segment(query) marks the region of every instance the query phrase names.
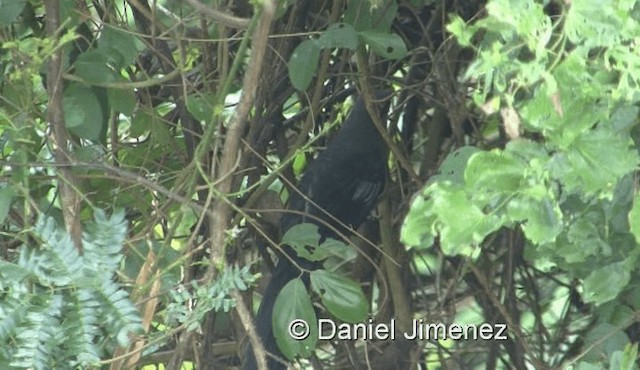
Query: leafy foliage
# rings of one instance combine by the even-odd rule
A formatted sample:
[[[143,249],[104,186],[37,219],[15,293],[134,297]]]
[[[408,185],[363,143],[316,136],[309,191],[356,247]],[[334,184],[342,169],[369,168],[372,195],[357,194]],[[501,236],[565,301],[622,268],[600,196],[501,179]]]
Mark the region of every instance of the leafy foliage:
[[[616,299],[627,290],[638,289],[631,276],[638,276],[638,260],[640,245],[634,237],[636,226],[629,226],[628,218],[635,221],[637,202],[633,201],[635,172],[640,161],[636,131],[640,90],[637,71],[630,61],[639,59],[631,41],[640,36],[640,16],[637,2],[572,3],[561,22],[546,13],[541,3],[529,1],[516,2],[496,0],[487,4],[487,16],[469,25],[454,15],[448,28],[461,44],[476,49],[476,58],[466,71],[466,78],[475,83],[474,100],[479,107],[499,102],[503,119],[506,111],[517,113],[517,129],[503,149],[475,150],[460,167],[465,179],[440,176],[425,188],[412,205],[402,231],[405,243],[416,248],[429,248],[437,238],[443,254],[475,257],[486,239],[501,228],[520,229],[527,241],[526,253],[531,261],[565,271],[568,278],[582,281],[582,296],[585,302],[601,305]],[[613,363],[614,350],[623,348],[629,339],[619,329],[605,341],[616,339],[617,343],[605,351]],[[481,32],[481,41],[475,46],[471,40]],[[602,338],[601,334],[593,330],[592,336]]]
[[[41,217],[32,232],[39,245],[23,245],[15,261],[0,261],[0,291],[3,298],[0,302],[0,315],[3,319],[0,329],[0,365],[4,368],[25,368],[42,369],[96,366],[104,355],[117,346],[126,346],[129,342],[129,334],[141,331],[141,322],[136,309],[129,299],[129,294],[113,279],[122,259],[121,249],[127,233],[127,227],[123,212],[116,212],[109,218],[100,210],[95,210],[94,221],[88,224],[83,238],[84,254],[80,254],[75,248],[68,233],[62,230],[51,217]]]
[[[282,243],[292,247],[298,255],[312,261],[325,261],[326,269],[317,269],[309,273],[311,290],[319,296],[321,301],[330,314],[341,321],[356,323],[364,320],[368,312],[369,304],[359,285],[354,281],[330,270],[330,266],[343,264],[351,256],[348,252],[350,247],[339,241],[330,238],[320,242],[321,238],[316,225],[304,223],[292,227],[283,235]],[[293,338],[288,331],[293,320],[301,319],[308,323],[317,323],[317,316],[302,278],[296,278],[287,284],[277,297],[274,309],[274,335],[282,351],[290,360],[297,356],[308,357],[317,344],[317,328],[314,324],[309,325],[310,335],[306,338],[300,340]],[[331,260],[331,256],[337,257]]]
[[[283,288],[275,302],[273,322],[274,336],[283,354],[289,359],[293,359],[297,356],[309,356],[315,348],[318,340],[318,328],[312,324],[308,326],[309,334],[301,340],[292,338],[288,331],[293,320],[302,320],[306,323],[314,323],[317,319],[305,286],[301,279],[293,279]]]
[[[407,53],[406,45],[400,36],[390,32],[391,23],[397,12],[397,5],[392,1],[389,7],[378,7],[370,6],[367,0],[349,0],[343,23],[342,22],[330,25],[317,39],[306,40],[298,45],[291,56],[288,66],[289,76],[294,87],[299,90],[305,90],[312,80],[320,57],[320,50],[325,49],[343,48],[354,50],[361,46],[368,45],[371,50],[382,58],[395,59],[403,58]]]
[[[197,329],[205,316],[210,310],[228,312],[235,307],[235,302],[229,294],[231,290],[237,290],[242,291],[247,290],[249,286],[255,282],[256,276],[250,273],[248,265],[242,268],[232,267],[223,270],[212,285],[208,286],[204,286],[195,281],[191,282],[191,290],[180,287],[169,292],[171,300],[166,309],[166,323],[170,326],[174,326],[177,324],[185,325],[188,331]],[[197,302],[196,308],[191,310],[189,302]]]
[[[156,353],[161,347],[203,367],[240,363],[236,351],[190,350],[231,340],[243,341],[241,330],[228,332],[229,313],[236,305],[229,291],[250,288],[261,260],[255,250],[286,243],[326,267],[311,274],[308,291],[299,279],[279,301],[279,320],[315,317],[314,307],[342,321],[404,322],[416,318],[445,323],[509,323],[507,341],[428,341],[406,349],[387,342],[342,344],[336,341],[287,342],[285,332],[275,335],[302,368],[309,353],[324,367],[438,368],[454,365],[466,369],[548,368],[611,369],[635,367],[639,337],[640,277],[637,267],[640,236],[640,197],[637,190],[639,92],[638,1],[420,0],[277,1],[267,35],[256,31],[270,1],[239,1],[230,9],[202,0],[212,13],[185,1],[0,1],[0,259],[0,369],[12,366],[51,368],[98,366],[108,361],[112,368],[167,362]],[[302,225],[281,236],[275,225],[295,181],[328,141],[350,104],[345,99],[366,86],[394,90],[388,126],[389,180],[379,207],[353,248],[335,240],[318,241],[312,226]],[[144,319],[134,347],[120,348],[141,325],[120,282],[135,283],[133,294]],[[128,233],[119,215],[103,218],[97,209],[126,209]],[[87,244],[80,254],[67,238]],[[49,75],[55,60],[62,63],[60,73]],[[68,235],[54,225],[63,225],[78,232]]]

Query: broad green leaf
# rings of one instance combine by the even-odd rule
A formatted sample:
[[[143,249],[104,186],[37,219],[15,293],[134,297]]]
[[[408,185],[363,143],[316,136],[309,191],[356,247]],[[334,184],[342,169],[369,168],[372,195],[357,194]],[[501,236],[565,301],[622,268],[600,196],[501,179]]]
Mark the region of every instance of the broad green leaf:
[[[526,166],[523,161],[515,157],[510,153],[498,150],[494,150],[489,152],[479,152],[472,155],[468,162],[464,175],[466,183],[470,190],[474,192],[503,193],[512,193],[517,191],[524,186],[524,173]]]
[[[80,147],[74,148],[73,152],[74,156],[74,159],[84,163],[95,163],[104,157],[105,153],[103,147],[96,145],[87,145]]]
[[[176,150],[176,144],[168,125],[156,114],[149,115],[151,125],[150,126],[151,138],[153,141],[153,143],[158,145],[162,148],[171,148],[172,150]]]
[[[115,111],[119,112],[128,116],[132,114],[135,107],[137,103],[137,99],[133,90],[114,89],[110,88],[111,89],[107,89],[109,104]]]
[[[138,47],[139,41],[133,33],[129,32],[125,32],[119,29],[106,25],[102,30],[98,44],[98,49],[107,53],[115,53],[120,57],[116,59],[112,59],[119,61],[112,66],[118,70],[133,62],[135,58],[142,49]]]
[[[570,42],[576,45],[584,45],[586,49],[600,46],[605,47],[619,43],[619,33],[623,26],[621,18],[611,13],[613,4],[609,3],[604,7],[602,3],[589,1],[578,1],[572,3],[567,12],[564,28],[564,32],[567,36]]]
[[[548,153],[543,144],[533,141],[525,139],[520,139],[518,140],[510,141],[504,150],[515,157],[520,158],[526,162],[531,166],[534,163],[546,163],[549,159]]]
[[[476,246],[480,244],[488,234],[500,228],[505,221],[493,215],[486,214],[472,202],[468,193],[459,188],[446,184],[437,184],[431,186],[427,195],[433,198],[432,212],[439,217],[434,224],[434,229],[439,232],[442,251],[447,255],[454,255],[461,254],[470,256]]]
[[[455,184],[464,184],[464,173],[470,157],[481,150],[476,147],[469,146],[465,146],[455,150],[455,151],[449,154],[440,166],[438,173],[429,179],[430,182],[449,181]]]
[[[318,247],[320,238],[317,225],[307,223],[303,223],[301,224],[295,225],[286,232],[282,239],[282,243],[292,247],[300,257],[304,258],[311,261],[320,261],[325,259],[328,255],[326,251]]]
[[[0,27],[5,27],[16,21],[17,18],[21,13],[26,4],[26,0],[0,0]]]
[[[318,44],[315,40],[306,40],[296,47],[289,61],[288,66],[289,77],[293,85],[296,89],[301,91],[305,90],[311,82],[316,71],[320,55],[320,48]]]
[[[620,328],[608,323],[599,323],[583,337],[585,348],[589,350],[584,355],[583,360],[593,362],[601,360],[603,358],[608,358],[616,351],[624,348],[629,342],[629,340],[625,333]]]
[[[301,279],[297,278],[290,281],[281,291],[276,299],[274,306],[273,323],[273,333],[277,343],[282,352],[288,359],[292,359],[297,356],[308,357],[315,348],[318,338],[317,319],[306,288]],[[292,338],[290,330],[294,330],[298,334],[305,330],[305,322],[308,333],[304,338],[296,339]],[[303,321],[297,321],[300,325],[291,326],[295,319]]]
[[[575,370],[602,370],[601,364],[593,364],[588,362],[582,361],[581,361],[577,363],[577,366],[575,366]]]
[[[549,18],[544,12],[542,4],[530,1],[492,1],[487,4],[487,9],[491,16],[501,22],[497,32],[501,32],[506,39],[513,37],[524,40],[529,50],[534,51],[539,58],[544,58],[545,47],[551,34],[551,26]],[[515,32],[517,36],[513,35]]]
[[[422,195],[418,195],[414,200],[406,217],[402,226],[401,233],[401,241],[409,247],[424,248],[428,248],[433,244],[435,235],[432,231],[434,224],[438,216],[432,213],[433,199],[426,199]]]
[[[462,46],[467,47],[471,45],[471,40],[477,31],[476,27],[469,25],[458,15],[453,14],[450,20],[446,27],[449,32],[456,37],[458,43]]]
[[[562,120],[558,111],[554,108],[551,96],[547,95],[545,89],[540,88],[536,91],[533,98],[525,101],[519,112],[525,126],[525,128],[539,132],[547,132],[557,130],[561,125]],[[548,88],[548,83],[545,83],[543,87]]]
[[[295,156],[293,162],[292,167],[294,174],[298,179],[302,176],[303,172],[306,167],[307,163],[306,153],[303,151],[299,151]]]
[[[630,140],[622,138],[606,128],[600,128],[583,133],[576,139],[566,153],[557,152],[552,159],[551,166],[554,177],[565,184],[569,191],[578,191],[583,192],[587,195],[600,194],[604,197],[611,197],[615,184],[625,175],[634,170],[640,161],[637,151],[630,147]]]
[[[393,0],[349,0],[343,18],[346,23],[352,24],[357,31],[376,30],[383,32],[388,32],[394,19],[396,18],[398,8],[397,1]]]
[[[584,280],[584,291],[583,296],[586,303],[592,303],[599,304],[607,302],[617,297],[620,292],[624,289],[629,282],[630,278],[630,272],[623,262],[616,262],[595,268],[591,274]]]
[[[362,37],[366,44],[370,46],[372,51],[381,57],[388,59],[399,59],[404,57],[407,53],[406,45],[402,39],[397,34],[391,33],[387,33],[376,31],[363,31],[358,34]]]
[[[316,225],[308,223],[301,223],[290,228],[285,234],[282,239],[282,243],[292,246],[304,247],[309,245],[313,246],[317,246],[319,242],[320,238],[320,234],[318,232],[318,228]]]
[[[316,270],[310,273],[311,288],[320,296],[322,302],[329,312],[337,318],[346,322],[356,323],[364,320],[368,311],[368,303],[360,286],[354,281],[326,270]]]
[[[373,10],[374,14],[372,25],[376,30],[388,32],[390,31],[394,20],[396,18],[398,7],[398,2],[395,0],[385,0],[380,2],[381,4]]]
[[[368,30],[372,28],[372,18],[371,5],[368,0],[349,0],[343,17],[345,22],[351,24],[357,31]]]
[[[589,256],[607,256],[611,254],[611,247],[602,237],[598,225],[603,226],[604,220],[595,213],[591,213],[582,216],[574,221],[568,228],[566,236],[566,243],[559,243],[556,252],[560,256],[568,263],[580,263],[586,261]]]
[[[64,90],[63,104],[65,116],[65,123],[67,128],[76,135],[83,138],[96,141],[100,139],[101,134],[105,120],[100,102],[93,89],[84,85],[76,83],[72,83]]]
[[[610,369],[621,370],[633,370],[637,369],[636,362],[638,358],[638,343],[628,343],[625,347],[623,352],[622,352],[618,363],[614,364],[612,360]],[[620,353],[620,351],[616,351],[616,353]]]
[[[630,230],[634,237],[636,242],[640,244],[640,193],[636,193],[633,201],[633,205],[630,212],[628,216],[629,220]]]
[[[553,242],[558,234],[562,231],[563,226],[562,221],[562,214],[556,202],[547,197],[539,200],[524,196],[510,198],[507,207],[507,213],[511,220],[515,222],[523,222],[522,228],[526,237],[533,243],[538,245]]]
[[[130,127],[130,133],[131,137],[136,138],[148,134],[152,126],[158,122],[154,122],[153,115],[146,110],[138,110],[135,115],[132,116]]]
[[[199,121],[209,122],[213,119],[214,111],[214,105],[215,97],[211,94],[199,94],[195,94],[187,96],[186,103],[188,111]]]
[[[5,188],[0,188],[0,224],[2,224],[6,218],[9,212],[12,203],[15,196],[15,190],[11,188]]]
[[[349,261],[354,259],[357,257],[357,253],[353,247],[351,247],[343,242],[332,238],[328,238],[320,245],[320,249],[330,257],[336,257],[341,262]]]
[[[638,116],[640,110],[637,106],[633,105],[624,105],[616,110],[612,116],[610,120],[614,130],[617,132],[623,132],[630,129],[637,124]]]
[[[332,25],[322,34],[318,40],[318,44],[323,48],[345,48],[355,50],[358,42],[357,34],[352,25],[345,23],[338,23]]]
[[[75,73],[88,83],[97,84],[116,82],[120,78],[118,69],[122,62],[122,57],[118,54],[110,52],[106,52],[101,50],[89,50],[79,56],[74,64],[75,66]]]

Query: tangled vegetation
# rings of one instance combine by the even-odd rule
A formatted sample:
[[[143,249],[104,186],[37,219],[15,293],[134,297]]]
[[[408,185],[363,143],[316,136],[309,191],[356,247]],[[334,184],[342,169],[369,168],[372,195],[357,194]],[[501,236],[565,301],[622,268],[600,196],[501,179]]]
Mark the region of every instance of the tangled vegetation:
[[[326,267],[313,275],[313,292],[295,286],[280,309],[350,322],[396,323],[398,330],[409,331],[416,320],[451,325],[506,327],[505,340],[431,340],[311,341],[282,351],[301,368],[444,369],[636,369],[639,334],[640,197],[638,193],[640,70],[640,5],[635,0],[607,1],[462,0],[206,1],[13,0],[0,2],[0,149],[0,368],[64,369],[71,368],[217,369],[238,366],[245,337],[253,339],[251,318],[270,270],[271,254],[283,241],[301,251],[322,249]],[[376,213],[357,231],[368,242],[320,240],[308,224],[279,236],[278,221],[293,186],[339,125],[351,105],[349,95],[369,95],[382,86],[394,90],[385,139],[390,151],[389,176]]]

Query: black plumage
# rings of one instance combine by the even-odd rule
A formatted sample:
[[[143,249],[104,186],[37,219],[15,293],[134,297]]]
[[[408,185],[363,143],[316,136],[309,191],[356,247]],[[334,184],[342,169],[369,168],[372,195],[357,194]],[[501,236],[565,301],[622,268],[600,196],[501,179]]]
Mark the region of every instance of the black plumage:
[[[283,234],[294,225],[306,222],[316,224],[322,239],[337,236],[333,230],[348,235],[348,228],[356,229],[365,219],[375,205],[385,183],[387,164],[387,149],[385,144],[366,109],[363,99],[359,98],[339,131],[330,143],[307,168],[296,190],[291,190],[288,209],[295,212],[288,212],[281,218],[280,227]],[[282,251],[289,256],[281,256],[275,268],[271,279],[265,291],[256,319],[257,332],[267,352],[282,359],[282,355],[274,338],[272,326],[273,307],[278,294],[288,282],[302,275],[299,266],[307,270],[315,269],[317,264],[298,257],[292,249],[285,246]],[[257,367],[252,348],[247,345],[243,370],[255,370]],[[286,369],[286,365],[268,356],[268,370]],[[386,117],[388,102],[380,112],[382,117]]]

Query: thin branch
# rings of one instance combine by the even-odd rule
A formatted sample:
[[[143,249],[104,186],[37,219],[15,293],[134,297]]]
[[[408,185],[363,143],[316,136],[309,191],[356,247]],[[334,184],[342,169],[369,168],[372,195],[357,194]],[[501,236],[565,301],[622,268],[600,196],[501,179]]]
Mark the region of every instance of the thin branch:
[[[236,312],[247,332],[247,336],[251,344],[251,347],[254,352],[258,369],[268,369],[266,358],[266,351],[259,337],[255,326],[252,321],[251,316],[252,316],[243,300],[242,295],[236,291],[231,291],[230,294],[236,303]]]
[[[197,0],[186,0],[192,6],[199,12],[203,13],[207,17],[221,24],[230,28],[241,29],[247,28],[250,22],[250,20],[244,18],[236,17],[216,9],[214,9],[202,3]],[[265,7],[269,6],[265,0],[264,8]]]
[[[58,166],[58,187],[61,196],[60,200],[65,226],[71,237],[77,250],[82,251],[82,226],[80,222],[80,197],[76,192],[78,181],[73,175],[68,165],[70,161],[70,155],[67,149],[69,144],[68,133],[66,129],[63,107],[63,48],[56,48],[47,64],[47,90],[49,97],[47,115],[51,130],[50,131],[51,139],[54,145],[54,158]],[[46,26],[47,37],[56,41],[61,30],[59,1],[53,0],[44,1],[45,8]]]
[[[222,152],[222,156],[218,173],[224,176],[218,187],[218,192],[225,196],[231,192],[233,176],[225,176],[233,170],[234,165],[237,161],[241,139],[247,125],[247,118],[252,107],[258,85],[259,78],[262,71],[263,62],[268,40],[269,32],[275,9],[273,3],[267,0],[263,4],[262,12],[256,28],[253,34],[251,56],[243,84],[243,92],[239,103],[234,115],[231,120]],[[219,199],[214,205],[214,213],[216,217],[212,218],[210,231],[212,236],[211,245],[211,257],[212,267],[219,266],[224,255],[225,235],[231,215],[231,208],[227,201]],[[215,274],[212,269],[209,274]]]

